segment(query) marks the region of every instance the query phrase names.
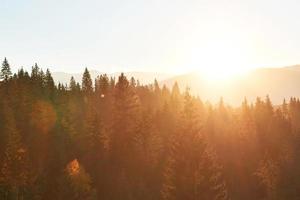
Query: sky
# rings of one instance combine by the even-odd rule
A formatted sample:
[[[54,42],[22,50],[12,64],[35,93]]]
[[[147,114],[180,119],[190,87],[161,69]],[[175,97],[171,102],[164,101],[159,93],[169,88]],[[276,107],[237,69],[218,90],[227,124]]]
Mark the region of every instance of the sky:
[[[37,63],[44,68],[49,68],[53,71],[76,72],[82,72],[85,67],[107,73],[121,71],[146,71],[178,74],[191,71],[200,70],[222,71],[229,70],[235,71],[250,69],[258,67],[273,67],[291,65],[300,63],[300,0],[294,0],[161,0],[20,0],[0,0],[0,59],[7,58],[14,70],[22,66],[26,69],[30,69],[33,64]]]

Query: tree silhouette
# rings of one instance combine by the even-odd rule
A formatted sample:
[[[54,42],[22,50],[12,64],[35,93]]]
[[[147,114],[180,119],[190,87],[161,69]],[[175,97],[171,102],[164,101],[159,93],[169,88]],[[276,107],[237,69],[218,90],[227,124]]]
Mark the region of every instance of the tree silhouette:
[[[83,74],[82,81],[82,91],[86,94],[91,94],[93,90],[92,83],[93,85],[92,80],[90,74],[87,68],[85,68],[85,70]]]
[[[1,79],[5,81],[7,81],[10,76],[11,78],[12,73],[10,67],[10,66],[6,58],[6,56],[2,64],[0,75],[0,79]]]

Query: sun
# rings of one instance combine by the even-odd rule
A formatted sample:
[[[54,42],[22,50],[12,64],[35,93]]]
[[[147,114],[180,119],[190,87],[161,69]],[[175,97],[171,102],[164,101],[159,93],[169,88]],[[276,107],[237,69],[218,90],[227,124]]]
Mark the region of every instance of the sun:
[[[246,57],[245,59],[245,54],[243,54],[241,49],[232,46],[221,44],[217,45],[213,45],[205,49],[205,52],[200,53],[205,56],[197,56],[201,60],[197,67],[195,65],[195,70],[203,74],[204,77],[208,79],[219,80],[230,79],[234,77],[244,73],[248,68],[246,61],[245,63]]]
[[[199,66],[195,69],[200,73],[207,79],[216,81],[221,80],[226,80],[231,79],[240,75],[246,72],[247,70],[246,63],[243,63],[243,56],[234,51],[235,50],[224,49],[224,51],[220,52],[215,52],[210,55],[207,55],[200,66]]]
[[[208,80],[214,81],[225,80],[229,80],[237,76],[239,76],[245,73],[251,69],[249,54],[248,50],[250,49],[244,45],[243,41],[236,38],[230,37],[232,38],[225,38],[210,40],[203,43],[203,44],[196,47],[191,47],[189,54],[188,62],[191,67],[193,71],[198,71],[202,76]]]

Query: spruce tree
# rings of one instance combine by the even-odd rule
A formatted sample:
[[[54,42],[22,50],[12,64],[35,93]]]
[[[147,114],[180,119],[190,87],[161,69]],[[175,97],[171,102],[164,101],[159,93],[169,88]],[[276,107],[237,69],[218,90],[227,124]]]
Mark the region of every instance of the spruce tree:
[[[114,192],[113,196],[117,199],[121,198],[125,199],[129,198],[133,191],[127,191],[125,187],[132,187],[132,185],[128,182],[128,178],[132,176],[130,166],[132,162],[133,146],[134,137],[136,132],[136,123],[138,119],[140,111],[140,102],[138,97],[133,89],[129,84],[129,82],[123,72],[119,77],[117,83],[115,87],[114,96],[114,115],[111,129],[110,140],[110,159],[114,167],[113,170],[114,177],[113,178],[115,187],[118,192]],[[125,183],[127,186],[123,187]]]
[[[91,77],[89,72],[87,68],[86,67],[82,78],[82,91],[86,94],[91,94],[93,91],[93,86],[91,85],[93,85]]]
[[[162,92],[162,97],[164,101],[168,100],[170,96],[170,92],[166,85],[163,85],[162,90],[161,94]]]
[[[170,98],[171,102],[170,102],[172,109],[173,107],[173,111],[176,116],[179,116],[179,113],[182,108],[182,101],[179,87],[177,82],[175,82],[172,88],[171,95],[171,100]]]
[[[289,118],[289,114],[288,105],[286,101],[286,99],[284,99],[281,107],[283,115],[284,115],[284,117],[288,119]]]
[[[5,104],[5,109],[6,113],[5,122],[5,126],[4,130],[7,136],[7,141],[6,145],[4,158],[3,162],[0,167],[0,183],[6,185],[9,189],[10,194],[15,198],[23,197],[23,191],[24,187],[28,184],[29,180],[28,156],[27,150],[22,143],[20,133],[16,126],[15,119],[12,110],[6,102]]]
[[[195,105],[191,96],[188,90],[185,93],[183,110],[181,119],[179,122],[178,132],[174,135],[169,153],[169,157],[165,167],[164,178],[164,183],[161,191],[162,199],[167,200],[179,200],[184,199],[188,200],[199,199],[220,199],[224,200],[228,198],[226,186],[216,166],[214,157],[210,156],[209,157],[207,141],[201,131],[199,117],[195,110]]]
[[[156,95],[160,95],[161,91],[157,80],[156,78],[154,81],[154,92]]]
[[[5,56],[4,62],[3,60],[1,71],[0,74],[0,79],[7,81],[12,74],[9,63],[8,62]]]
[[[47,88],[51,89],[49,90],[54,90],[55,85],[54,82],[53,78],[49,69],[47,69],[46,72],[45,77],[45,81]]]
[[[69,87],[72,92],[76,91],[77,86],[76,83],[76,82],[73,76],[72,76],[70,80]]]
[[[106,96],[109,90],[109,79],[107,75],[105,73],[104,75],[100,75],[96,80],[96,84],[95,82],[96,87],[95,89],[97,94],[102,98]]]
[[[133,144],[134,148],[132,156],[134,157],[132,167],[134,172],[131,176],[135,183],[134,187],[137,189],[134,192],[135,199],[159,199],[159,192],[156,185],[159,183],[156,181],[161,179],[160,174],[157,174],[157,169],[160,165],[160,159],[162,155],[162,139],[153,121],[154,116],[153,112],[150,108],[142,111],[141,117],[137,123],[137,129],[133,139],[134,139]]]
[[[55,90],[55,85],[54,80],[49,69],[48,70],[47,68],[46,73],[44,77],[44,81],[46,90],[49,96],[49,97],[53,98],[53,97]]]
[[[180,90],[177,82],[175,82],[172,88],[172,97],[174,98],[178,98],[180,95]]]
[[[36,62],[32,68],[31,74],[31,78],[34,80],[37,80],[39,76],[39,73],[40,69],[38,65],[37,64]]]
[[[130,82],[130,86],[134,88],[136,87],[136,82],[134,78],[135,77],[131,77]]]

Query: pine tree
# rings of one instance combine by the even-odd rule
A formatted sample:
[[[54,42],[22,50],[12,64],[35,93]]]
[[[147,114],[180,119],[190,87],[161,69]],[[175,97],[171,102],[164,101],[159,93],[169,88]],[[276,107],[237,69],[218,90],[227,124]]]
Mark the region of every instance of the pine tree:
[[[115,78],[111,77],[109,83],[111,92],[115,87]]]
[[[127,181],[131,174],[130,167],[132,161],[133,148],[133,144],[134,138],[136,131],[136,123],[140,114],[140,104],[139,97],[135,93],[133,89],[129,84],[129,82],[123,73],[119,77],[117,83],[115,87],[114,96],[114,117],[113,119],[110,137],[110,156],[111,164],[116,167],[112,168],[114,176],[113,178],[116,191],[113,195],[116,200],[121,198],[125,199],[129,198],[133,191],[128,191],[124,186],[125,183],[127,188],[133,186]]]
[[[163,85],[162,92],[162,96],[164,101],[168,100],[168,99],[170,96],[170,92],[166,85]]]
[[[284,99],[282,105],[282,112],[284,116],[284,117],[288,119],[289,118],[289,114],[288,105],[286,101],[286,99]]]
[[[150,108],[143,111],[140,119],[137,123],[137,129],[133,139],[134,139],[133,144],[134,148],[132,156],[134,156],[132,167],[134,172],[131,176],[135,183],[134,187],[137,189],[134,192],[135,199],[159,199],[157,188],[158,180],[160,180],[160,176],[157,172],[157,167],[160,166],[160,160],[162,153],[162,140],[157,129],[154,125],[153,120],[153,112]]]
[[[181,121],[179,122],[180,126],[179,131],[173,138],[169,157],[165,169],[164,178],[165,182],[161,191],[162,199],[167,200],[177,200],[184,199],[188,200],[199,199],[228,199],[228,196],[226,186],[222,178],[215,162],[215,158],[207,154],[208,150],[207,142],[201,132],[199,117],[195,110],[195,106],[192,98],[187,90],[185,93],[184,104]]]
[[[265,191],[266,189],[266,194],[265,198],[273,200],[274,199],[278,199],[278,188],[279,170],[278,163],[275,161],[269,158],[265,155],[265,158],[260,162],[259,167],[256,172],[255,175],[260,179],[262,184],[263,184]]]
[[[86,94],[91,94],[93,91],[93,86],[91,85],[93,85],[91,77],[89,72],[87,68],[86,67],[82,78],[82,91]]]
[[[131,137],[133,132],[135,128],[135,122],[137,118],[139,115],[139,110],[140,102],[138,97],[130,86],[128,81],[124,74],[122,73],[119,77],[116,87],[114,95],[115,111],[115,118],[113,124],[114,134],[116,134],[120,136],[118,140],[124,137],[125,137],[123,141],[124,143],[129,142],[129,138],[125,139],[127,137]],[[122,145],[126,145],[128,144],[124,144]]]
[[[55,85],[54,80],[49,69],[48,70],[47,68],[46,73],[44,77],[44,81],[46,90],[47,91],[50,98],[54,98],[53,97],[55,90]]]
[[[8,62],[6,58],[5,58],[2,64],[2,66],[0,74],[0,79],[5,80],[3,81],[7,81],[12,74],[9,63]]]
[[[31,74],[31,78],[34,80],[37,80],[39,76],[39,73],[40,69],[38,65],[37,64],[36,62],[35,64],[32,68]]]
[[[172,94],[171,94],[173,98],[178,98],[180,95],[180,90],[177,82],[175,82],[172,89]]]
[[[173,109],[174,114],[177,115],[178,115],[180,111],[182,108],[182,101],[179,87],[177,82],[175,82],[172,88],[171,95],[171,103],[170,101],[171,106]]]
[[[28,159],[27,150],[24,146],[21,141],[21,137],[19,132],[17,129],[15,120],[14,116],[10,108],[7,103],[5,106],[6,115],[5,120],[5,127],[4,129],[7,135],[7,141],[5,150],[5,154],[3,162],[0,167],[1,167],[0,176],[0,183],[6,185],[9,189],[10,194],[15,198],[23,197],[24,193],[24,187],[28,184],[29,180],[29,174],[28,163],[29,165]]]
[[[96,87],[95,89],[97,94],[100,95],[101,98],[105,97],[108,93],[109,89],[109,79],[107,75],[105,74],[103,75],[99,75],[101,76],[96,79]]]
[[[37,63],[35,63],[35,64],[32,68],[31,75],[30,80],[31,78],[31,84],[33,87],[32,92],[36,97],[45,95],[44,94],[45,82],[45,75],[42,69],[39,67]]]
[[[46,87],[50,89],[50,90],[54,90],[55,85],[54,82],[53,78],[49,69],[46,70],[45,79]]]
[[[69,87],[72,92],[75,92],[77,88],[76,82],[73,76],[72,76],[70,80]]]
[[[160,95],[161,91],[157,80],[155,78],[154,83],[154,92],[156,95]]]
[[[130,82],[130,86],[134,88],[136,87],[136,82],[134,78],[135,77],[131,77]]]
[[[272,116],[274,111],[273,108],[271,101],[269,96],[267,94],[265,102],[265,110],[267,115]]]

